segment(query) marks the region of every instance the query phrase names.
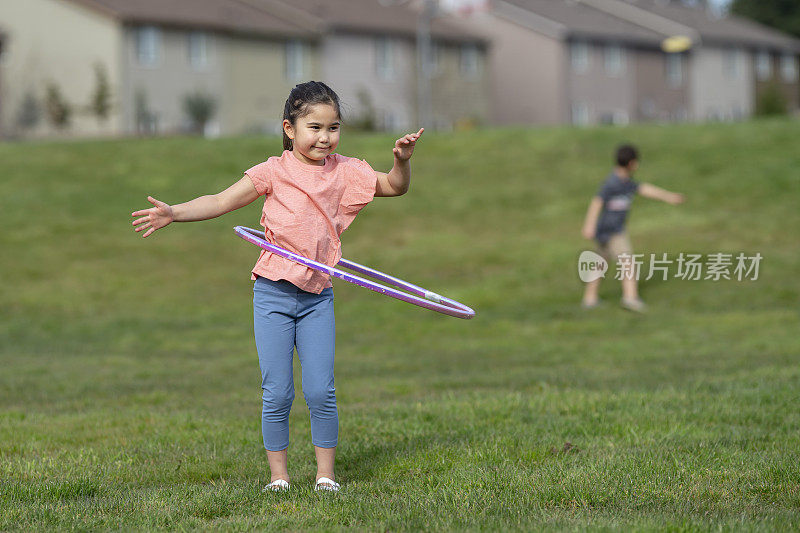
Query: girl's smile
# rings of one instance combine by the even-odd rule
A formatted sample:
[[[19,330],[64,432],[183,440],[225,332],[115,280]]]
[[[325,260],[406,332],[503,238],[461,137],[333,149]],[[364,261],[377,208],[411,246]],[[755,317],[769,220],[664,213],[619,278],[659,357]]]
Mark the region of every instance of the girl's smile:
[[[283,126],[286,134],[292,141],[292,152],[297,159],[307,164],[318,165],[324,165],[324,158],[335,150],[339,143],[340,118],[335,108],[328,104],[316,104],[309,107],[308,112],[303,116],[298,118],[293,126],[288,120],[284,120]]]

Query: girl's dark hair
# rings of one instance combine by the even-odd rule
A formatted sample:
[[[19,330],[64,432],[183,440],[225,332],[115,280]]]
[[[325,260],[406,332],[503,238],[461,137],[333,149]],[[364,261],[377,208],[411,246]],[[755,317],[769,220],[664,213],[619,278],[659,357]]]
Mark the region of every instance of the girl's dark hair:
[[[298,118],[305,116],[308,112],[310,106],[317,104],[328,104],[333,106],[340,121],[341,119],[341,113],[339,99],[337,95],[329,86],[324,83],[315,81],[309,81],[295,86],[291,91],[286,101],[284,108],[283,119],[287,120],[294,126]],[[283,135],[283,146],[285,150],[291,150],[293,146],[292,140],[288,137],[284,130]]]
[[[625,144],[618,147],[616,154],[616,161],[618,165],[622,167],[626,167],[634,160],[638,160],[639,158],[638,150],[633,145]]]

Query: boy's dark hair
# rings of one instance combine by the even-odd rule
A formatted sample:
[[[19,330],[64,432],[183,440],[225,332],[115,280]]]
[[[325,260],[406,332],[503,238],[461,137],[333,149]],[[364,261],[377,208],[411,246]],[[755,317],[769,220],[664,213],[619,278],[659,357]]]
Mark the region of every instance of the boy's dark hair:
[[[339,99],[338,95],[328,86],[324,83],[315,81],[309,81],[295,86],[291,91],[285,103],[283,117],[283,119],[287,120],[294,126],[297,119],[304,116],[308,113],[309,107],[316,104],[328,104],[333,106],[340,120],[341,120],[341,113]],[[285,150],[291,150],[293,146],[292,140],[288,137],[284,130],[283,135],[283,146]]]
[[[627,167],[633,161],[639,159],[639,155],[637,150],[635,146],[628,144],[623,145],[619,146],[616,152],[616,161],[619,166],[623,167]]]

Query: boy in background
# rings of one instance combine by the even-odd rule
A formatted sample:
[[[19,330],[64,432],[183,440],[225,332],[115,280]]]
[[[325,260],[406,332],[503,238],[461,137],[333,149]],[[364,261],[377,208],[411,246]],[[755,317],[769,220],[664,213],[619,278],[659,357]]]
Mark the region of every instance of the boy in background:
[[[617,261],[621,254],[633,255],[633,250],[625,228],[625,224],[633,198],[636,193],[644,197],[662,201],[674,205],[682,204],[685,199],[684,195],[668,191],[647,183],[638,183],[632,178],[639,165],[639,157],[637,149],[631,145],[622,145],[616,151],[616,165],[589,205],[582,232],[584,238],[596,240],[598,246],[597,251],[610,265],[612,260]],[[623,265],[621,306],[634,312],[644,312],[646,307],[643,301],[639,298],[637,282],[633,270],[633,265],[630,259]],[[601,279],[586,283],[582,304],[583,308],[593,308],[599,304],[598,292]]]

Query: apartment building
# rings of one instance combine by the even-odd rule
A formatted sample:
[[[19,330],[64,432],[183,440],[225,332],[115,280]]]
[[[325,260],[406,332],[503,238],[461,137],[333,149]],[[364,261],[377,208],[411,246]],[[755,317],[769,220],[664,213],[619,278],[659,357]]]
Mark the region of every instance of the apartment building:
[[[0,119],[2,129],[12,135],[84,135],[161,134],[185,132],[194,127],[186,110],[188,97],[213,109],[204,127],[207,134],[229,134],[247,131],[274,131],[279,125],[282,106],[289,89],[298,81],[319,76],[318,33],[237,0],[137,0],[7,0],[0,3],[0,16],[7,34],[0,92],[5,97]],[[110,109],[107,118],[99,118],[90,108],[98,86],[98,69],[103,72],[110,90]],[[45,110],[55,90],[64,106],[70,109],[69,119],[59,127],[48,120]],[[40,115],[37,121],[21,120],[26,116]]]
[[[419,13],[413,5],[365,0],[284,0],[288,4],[303,11],[305,15],[315,17],[322,32],[320,50],[322,77],[333,86],[342,99],[345,113],[351,119],[363,123],[372,121],[379,130],[406,130],[424,126],[448,129],[462,122],[486,123],[488,119],[489,88],[486,61],[487,42],[474,32],[457,26],[444,16],[435,17],[431,23],[432,51],[428,72],[421,72],[418,62],[416,41]],[[424,119],[424,124],[418,124],[419,76],[426,76],[430,89],[430,116]],[[275,0],[253,0],[268,8]]]
[[[673,29],[692,38],[692,47],[688,52],[690,75],[690,116],[696,120],[731,120],[750,116],[765,93],[773,88],[783,95],[789,111],[796,111],[800,103],[800,86],[798,82],[798,55],[800,51],[800,41],[778,31],[746,19],[734,16],[723,16],[719,12],[700,6],[691,6],[657,0],[583,0],[584,2],[613,15],[657,31],[678,23],[683,29]]]
[[[489,58],[492,84],[491,120],[496,124],[623,123],[635,121],[729,120],[751,116],[761,94],[777,85],[792,109],[797,109],[797,41],[779,32],[736,17],[722,17],[706,10],[652,0],[493,0],[488,10],[472,17],[467,23],[492,42]],[[683,52],[665,53],[661,47],[666,38],[685,35],[693,45]]]

